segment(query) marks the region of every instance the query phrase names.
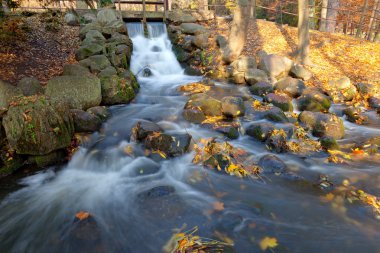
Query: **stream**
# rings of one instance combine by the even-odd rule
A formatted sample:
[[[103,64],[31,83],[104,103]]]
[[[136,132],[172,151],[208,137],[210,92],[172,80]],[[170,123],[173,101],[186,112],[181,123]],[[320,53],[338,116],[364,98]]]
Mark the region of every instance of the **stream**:
[[[261,180],[242,179],[192,164],[194,150],[177,158],[159,160],[145,157],[143,145],[130,141],[131,129],[140,120],[154,121],[168,133],[189,133],[195,141],[216,136],[224,137],[219,133],[187,122],[181,114],[188,98],[177,91],[178,86],[198,81],[203,78],[185,75],[173,52],[163,23],[149,23],[149,38],[144,38],[141,24],[127,23],[128,30],[134,46],[130,70],[137,75],[141,89],[132,104],[111,107],[112,116],[104,125],[102,131],[92,134],[89,141],[82,146],[69,163],[62,168],[52,168],[24,178],[19,183],[22,187],[3,198],[0,207],[0,253],[129,253],[163,252],[162,248],[172,236],[174,229],[186,226],[186,230],[198,226],[198,236],[220,240],[226,236],[234,242],[232,253],[263,252],[258,244],[265,236],[277,238],[278,245],[272,252],[339,252],[352,253],[357,252],[380,253],[380,221],[371,214],[368,208],[358,204],[337,206],[320,200],[326,194],[313,186],[320,174],[326,174],[335,183],[339,184],[345,179],[349,179],[362,189],[376,196],[380,196],[380,172],[378,164],[360,160],[351,166],[326,163],[327,154],[323,152],[311,155],[277,154],[291,170],[304,178],[302,182],[282,177],[265,177]],[[263,144],[242,133],[237,140],[227,140],[235,147],[239,147],[254,155],[255,162],[264,155],[270,153]],[[380,136],[380,130],[375,126],[360,126],[345,121],[346,137],[342,143],[354,138],[361,139]],[[220,97],[231,95],[246,96],[250,93],[247,88],[225,83],[216,82],[215,87]],[[81,225],[75,220],[75,214],[81,211],[90,212],[91,218]],[[141,70],[147,67],[151,70],[152,76],[144,77]],[[222,210],[213,210],[214,202],[223,203]],[[134,155],[129,156],[124,152],[126,147],[134,149]],[[252,123],[242,118],[242,126]]]

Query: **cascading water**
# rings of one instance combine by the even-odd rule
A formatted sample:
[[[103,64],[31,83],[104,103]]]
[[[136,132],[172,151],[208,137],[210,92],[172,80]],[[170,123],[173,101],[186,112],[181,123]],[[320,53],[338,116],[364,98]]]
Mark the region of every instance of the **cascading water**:
[[[101,132],[92,135],[91,140],[80,149],[64,169],[53,168],[21,180],[23,188],[9,195],[0,205],[0,253],[83,253],[87,252],[112,253],[151,253],[162,252],[162,248],[171,236],[174,228],[199,226],[200,235],[209,238],[233,238],[235,252],[261,252],[257,242],[266,236],[276,237],[280,246],[273,251],[277,252],[374,252],[378,251],[379,227],[371,218],[364,217],[358,212],[337,216],[338,209],[331,209],[329,205],[320,201],[319,195],[307,190],[301,192],[302,186],[290,181],[274,178],[269,182],[255,182],[217,173],[192,164],[193,153],[159,162],[144,156],[143,146],[129,141],[131,128],[140,120],[154,121],[169,133],[190,133],[194,140],[216,136],[216,132],[186,122],[182,117],[182,109],[187,99],[176,92],[178,86],[201,79],[184,75],[181,67],[175,58],[163,24],[154,23],[148,26],[149,38],[144,38],[142,24],[128,24],[128,30],[134,45],[131,69],[138,77],[141,89],[133,104],[111,107],[112,115]],[[326,166],[321,159],[280,155],[294,171],[302,171],[306,177],[316,171],[327,171]],[[268,153],[264,146],[244,136],[231,142],[234,146],[242,147],[257,157]],[[219,94],[224,91],[228,95],[232,93],[241,95],[246,91],[233,86],[217,84]],[[92,218],[81,223],[73,218],[80,211],[90,212]],[[345,178],[346,168],[334,166],[335,176],[340,179]],[[216,201],[224,203],[224,209],[214,210],[213,205]],[[375,174],[376,167],[367,166],[369,174]],[[133,149],[133,155],[127,155],[125,150]],[[145,67],[151,71],[149,77],[144,71]],[[355,175],[357,168],[353,168],[350,173]],[[354,217],[360,220],[359,226]]]

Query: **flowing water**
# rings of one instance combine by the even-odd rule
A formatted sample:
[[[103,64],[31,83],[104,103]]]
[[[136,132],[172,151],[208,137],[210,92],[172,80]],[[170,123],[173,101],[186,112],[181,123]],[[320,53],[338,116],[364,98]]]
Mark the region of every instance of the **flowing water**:
[[[142,37],[143,30],[140,24],[128,24],[128,29],[134,45],[131,70],[137,74],[141,89],[133,104],[110,107],[113,116],[105,123],[102,131],[92,135],[91,140],[78,151],[68,165],[61,169],[52,168],[20,180],[21,189],[8,195],[0,205],[0,253],[56,253],[71,252],[140,253],[160,252],[173,233],[172,229],[182,227],[185,223],[189,229],[198,225],[200,236],[219,239],[221,234],[234,240],[233,252],[262,252],[258,245],[259,241],[266,236],[277,238],[279,246],[272,252],[361,252],[380,253],[380,224],[367,209],[361,205],[337,206],[321,201],[322,192],[306,182],[315,182],[320,173],[328,174],[336,183],[348,178],[373,195],[380,195],[380,172],[376,164],[358,162],[355,166],[328,165],[324,162],[326,154],[307,156],[284,154],[279,155],[287,164],[290,169],[306,179],[300,182],[282,177],[270,177],[259,180],[241,179],[212,171],[192,164],[193,152],[176,158],[159,161],[145,157],[141,145],[129,141],[130,129],[141,119],[157,122],[168,133],[190,133],[194,140],[221,135],[186,122],[181,115],[186,99],[176,91],[180,85],[200,80],[200,77],[186,76],[171,50],[171,44],[167,37],[165,26],[161,24],[149,24],[149,39]],[[256,161],[263,155],[268,153],[264,145],[243,134],[239,139],[230,142],[235,146],[243,148],[254,155]],[[379,129],[359,126],[347,123],[347,138],[366,138],[379,135]],[[247,89],[217,82],[216,87],[219,96],[234,94],[246,95]],[[75,220],[75,214],[80,211],[88,211],[93,217],[80,223]],[[140,73],[145,66],[151,69],[153,76],[143,77]],[[213,205],[216,201],[224,203],[224,210],[213,211]],[[130,145],[134,151],[134,156],[127,156],[123,149]]]

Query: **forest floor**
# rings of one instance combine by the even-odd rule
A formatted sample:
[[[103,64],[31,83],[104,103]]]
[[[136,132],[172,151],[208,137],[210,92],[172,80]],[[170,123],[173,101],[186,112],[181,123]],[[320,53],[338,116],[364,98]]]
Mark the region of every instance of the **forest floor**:
[[[366,82],[380,85],[380,43],[374,43],[341,34],[333,34],[311,30],[310,35],[310,56],[313,66],[308,68],[314,75],[310,85],[317,86],[324,86],[330,80],[345,76],[349,77],[352,82]],[[250,56],[256,56],[257,52],[264,49],[266,52],[290,57],[294,59],[293,53],[296,49],[297,45],[297,28],[278,24],[263,20],[257,20],[257,22],[251,22],[247,37],[247,42],[243,54]],[[219,23],[217,26],[217,32],[226,36],[228,35],[228,23]]]
[[[33,76],[37,78],[44,84],[52,77],[61,73],[63,69],[63,64],[75,61],[74,56],[75,50],[79,45],[78,31],[79,27],[75,27],[64,25],[61,13],[47,12],[42,14],[36,14],[31,16],[19,15],[8,16],[0,20],[0,79],[15,84],[24,77],[29,76]]]

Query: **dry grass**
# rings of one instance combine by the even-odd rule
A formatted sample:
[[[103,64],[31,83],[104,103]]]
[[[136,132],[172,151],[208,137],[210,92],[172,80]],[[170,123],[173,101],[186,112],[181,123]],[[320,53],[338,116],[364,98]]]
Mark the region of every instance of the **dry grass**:
[[[316,31],[311,31],[311,41],[310,58],[314,65],[308,69],[316,76],[311,82],[317,86],[324,85],[330,80],[343,76],[347,76],[354,82],[367,82],[380,85],[380,43],[374,43],[339,34],[333,34]],[[295,51],[297,43],[297,28],[286,26],[282,27],[275,23],[262,20],[257,20],[257,22],[250,24],[246,47],[243,54],[255,56],[259,50],[264,50],[269,53],[284,55],[294,59],[291,53]]]

